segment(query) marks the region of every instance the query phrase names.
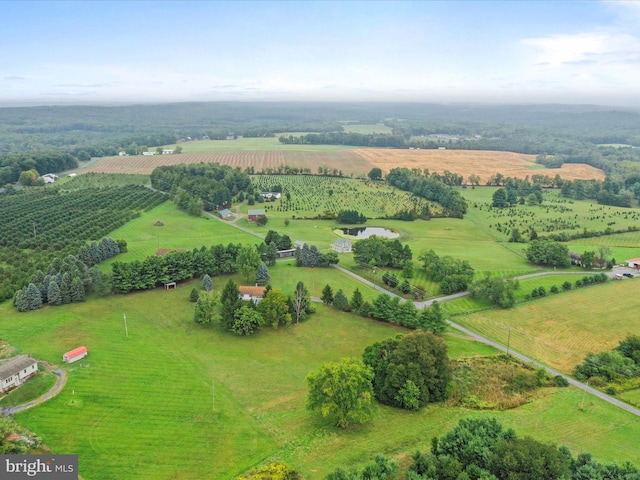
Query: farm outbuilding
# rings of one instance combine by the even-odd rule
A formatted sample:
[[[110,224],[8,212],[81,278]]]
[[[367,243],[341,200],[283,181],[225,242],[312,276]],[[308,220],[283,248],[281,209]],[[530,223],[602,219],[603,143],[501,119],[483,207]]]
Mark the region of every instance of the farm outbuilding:
[[[264,209],[252,209],[248,210],[248,221],[251,222],[256,222],[258,218],[263,217],[267,214],[266,213]]]
[[[234,216],[234,214],[231,210],[227,209],[223,209],[218,212],[219,216],[224,219],[233,218]]]
[[[21,355],[1,362],[0,365],[0,392],[5,392],[22,384],[25,380],[38,372],[37,361],[29,355]]]
[[[71,363],[75,362],[84,358],[88,355],[88,351],[85,346],[81,346],[67,352],[63,356],[63,361],[66,363]]]
[[[640,270],[640,258],[633,258],[635,259],[626,260],[626,263],[628,267],[634,268]]]

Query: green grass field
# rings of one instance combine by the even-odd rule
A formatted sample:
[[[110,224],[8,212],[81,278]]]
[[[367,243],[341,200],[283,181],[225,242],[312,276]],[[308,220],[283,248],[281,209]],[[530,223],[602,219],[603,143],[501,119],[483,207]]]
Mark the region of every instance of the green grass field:
[[[359,356],[366,345],[403,330],[317,305],[318,312],[301,325],[275,331],[268,328],[251,338],[237,338],[213,328],[198,327],[192,320],[193,304],[187,301],[192,282],[171,291],[160,290],[101,299],[24,314],[15,313],[8,301],[0,307],[4,339],[37,357],[58,362],[62,352],[83,343],[91,351],[87,360],[66,367],[69,372],[69,384],[58,397],[39,407],[17,415],[18,422],[41,435],[45,443],[58,453],[79,453],[81,476],[93,479],[120,478],[230,478],[268,459],[288,461],[309,479],[322,478],[336,466],[368,461],[376,451],[404,457],[419,447],[427,449],[432,436],[442,434],[464,416],[485,414],[435,405],[416,413],[379,406],[372,423],[342,432],[303,407],[306,394],[305,375],[321,363],[347,356]],[[573,420],[571,433],[564,432],[562,440],[576,452],[588,449],[601,459],[635,460],[636,451],[624,447],[624,441],[640,433],[640,426],[612,407],[589,401],[587,407],[596,411],[583,426],[578,419],[584,413],[576,408],[581,395],[572,389],[499,416],[508,424],[513,424],[521,435],[530,434],[545,440],[556,440],[554,426],[561,417],[564,424]],[[456,337],[446,337],[453,356],[493,353],[489,347]],[[614,416],[618,421],[614,428],[604,428],[603,422]],[[122,313],[127,315],[129,338],[125,336]],[[291,268],[280,264],[272,271]],[[225,280],[214,278],[216,286]],[[596,445],[594,435],[604,446]]]
[[[522,435],[569,446],[574,455],[588,450],[599,460],[640,461],[635,441],[640,435],[638,418],[588,396],[581,409],[583,393],[573,388],[556,390],[518,409],[502,412],[484,412],[434,405],[416,413],[378,406],[372,422],[341,431],[305,408],[306,374],[326,361],[360,355],[367,345],[405,330],[317,304],[317,312],[302,324],[279,330],[264,329],[255,337],[241,338],[193,323],[193,304],[188,301],[190,289],[201,285],[199,280],[180,284],[176,290],[157,290],[103,298],[18,314],[9,301],[0,305],[0,338],[20,351],[51,362],[60,362],[62,353],[81,344],[89,347],[89,358],[68,366],[69,382],[59,397],[16,416],[18,422],[38,434],[54,452],[80,454],[80,475],[89,480],[230,478],[268,461],[288,461],[309,480],[320,479],[335,468],[370,461],[378,452],[406,460],[417,448],[428,449],[433,436],[443,434],[465,416],[495,416]],[[636,312],[640,306],[635,280],[593,286],[532,301],[508,310],[495,309],[457,317],[453,320],[567,373],[589,351],[609,350],[628,334],[637,332]],[[472,207],[466,218],[408,222],[386,220],[367,223],[371,226],[384,226],[399,231],[401,240],[412,248],[417,272],[420,252],[433,248],[438,253],[468,260],[477,272],[511,276],[538,271],[522,256],[522,245],[513,245],[491,227],[487,211]],[[127,240],[130,251],[115,258],[119,261],[141,260],[161,248],[191,249],[222,243],[258,243],[260,239],[212,218],[187,216],[168,201],[111,233],[110,237]],[[327,282],[350,297],[356,286],[369,301],[379,294],[333,268],[301,269],[286,260],[269,269],[273,285],[290,293],[299,280],[317,297]],[[337,238],[335,221],[294,220],[285,228],[285,212],[271,212],[267,227],[257,227],[242,219],[237,224],[263,236],[271,229],[325,249]],[[452,357],[494,353],[492,348],[455,335],[445,337]],[[581,276],[561,275],[522,280],[519,296],[537,286],[561,285],[566,278],[574,283]],[[484,306],[467,297],[443,305],[449,314],[472,311]],[[632,233],[619,236],[619,248],[634,248]],[[352,254],[340,254],[340,264],[355,270]],[[219,291],[228,277],[213,277],[214,288]],[[411,283],[429,284],[420,271]],[[129,337],[124,336],[123,313],[127,316]],[[474,189],[477,194],[486,196],[491,189]]]
[[[570,373],[574,366],[582,361],[588,352],[598,352],[611,349],[627,336],[638,332],[638,321],[635,313],[640,306],[640,299],[636,294],[638,286],[634,281],[616,281],[605,284],[591,286],[547,297],[526,303],[516,308],[505,310],[498,309],[457,317],[454,321],[507,345],[508,339],[512,348],[559,370]]]
[[[204,478],[229,478],[272,456],[293,460],[292,443],[318,443],[326,447],[325,433],[334,432],[332,427],[304,409],[306,390],[305,375],[323,362],[347,356],[359,356],[366,345],[396,333],[399,329],[318,305],[318,312],[305,323],[280,331],[267,329],[252,338],[238,338],[215,329],[198,327],[192,320],[193,304],[188,301],[189,284],[168,292],[163,290],[93,300],[86,303],[46,309],[27,314],[17,314],[8,301],[0,307],[3,324],[2,338],[39,358],[58,363],[61,353],[80,344],[86,345],[91,353],[86,360],[67,366],[70,381],[62,394],[42,406],[18,415],[20,423],[39,433],[47,445],[57,452],[71,452],[80,454],[81,474],[87,478]],[[486,346],[452,337],[456,355],[491,352]],[[127,315],[129,338],[125,337],[122,313]],[[289,266],[279,265],[271,270],[287,270]],[[307,472],[309,464],[301,463],[297,466]],[[213,278],[219,286],[222,280]]]
[[[232,140],[199,140],[180,143],[183,149],[183,153],[216,153],[246,151],[269,151],[273,150],[290,151],[332,151],[347,150],[354,147],[335,145],[285,145],[280,143],[277,137],[267,137],[247,138],[249,137]],[[174,148],[176,145],[167,145],[166,148]]]
[[[19,405],[34,400],[45,393],[54,385],[56,377],[51,372],[40,370],[38,374],[20,387],[10,392],[6,395],[0,398],[0,407]]]
[[[261,240],[207,215],[197,218],[177,209],[173,202],[166,202],[161,205],[124,225],[110,234],[111,238],[127,240],[128,246],[128,252],[102,264],[107,268],[114,261],[125,261],[142,260],[148,256],[153,256],[158,248],[185,249],[199,248],[204,245],[208,247],[216,244],[243,243],[259,243]],[[155,226],[158,221],[162,222],[164,226]]]

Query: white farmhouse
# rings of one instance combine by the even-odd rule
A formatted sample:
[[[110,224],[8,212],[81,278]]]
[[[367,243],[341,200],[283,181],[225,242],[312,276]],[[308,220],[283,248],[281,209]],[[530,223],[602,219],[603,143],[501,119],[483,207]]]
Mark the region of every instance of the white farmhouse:
[[[37,361],[28,355],[22,355],[0,362],[0,392],[5,392],[20,385],[28,378],[38,372]]]

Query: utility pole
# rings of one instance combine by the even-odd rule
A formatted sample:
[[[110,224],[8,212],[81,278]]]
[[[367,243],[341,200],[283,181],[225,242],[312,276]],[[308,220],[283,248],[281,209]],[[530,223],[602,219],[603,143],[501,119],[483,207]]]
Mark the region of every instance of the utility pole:
[[[507,355],[509,355],[510,349],[510,342],[511,328],[508,329],[508,334],[507,351]]]
[[[215,382],[212,376],[212,400],[213,410],[215,413]]]
[[[128,330],[127,323],[126,314],[123,314],[124,324],[126,336],[128,339]]]
[[[586,387],[583,392],[583,395],[580,408],[582,411],[584,404],[585,398],[587,391]],[[588,382],[587,380],[586,386],[588,387]]]

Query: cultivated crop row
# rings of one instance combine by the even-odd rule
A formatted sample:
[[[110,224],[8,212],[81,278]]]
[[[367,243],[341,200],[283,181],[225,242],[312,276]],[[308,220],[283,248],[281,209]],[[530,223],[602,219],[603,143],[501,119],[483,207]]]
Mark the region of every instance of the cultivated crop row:
[[[282,197],[271,204],[267,203],[264,207],[269,211],[287,213],[297,216],[315,216],[327,213],[337,214],[340,210],[349,209],[356,210],[370,218],[393,216],[402,211],[421,211],[427,204],[432,212],[440,209],[437,205],[426,201],[406,192],[391,188],[382,183],[354,179],[316,176],[259,175],[252,177],[252,183],[257,191],[269,191],[282,190]]]
[[[96,240],[104,236],[138,215],[140,211],[152,208],[165,201],[165,196],[140,186],[129,185],[122,187],[74,190],[60,193],[54,190],[36,192],[0,198],[0,207],[3,220],[0,224],[0,246],[15,246],[28,249],[56,249],[61,245],[79,245],[88,240]]]

